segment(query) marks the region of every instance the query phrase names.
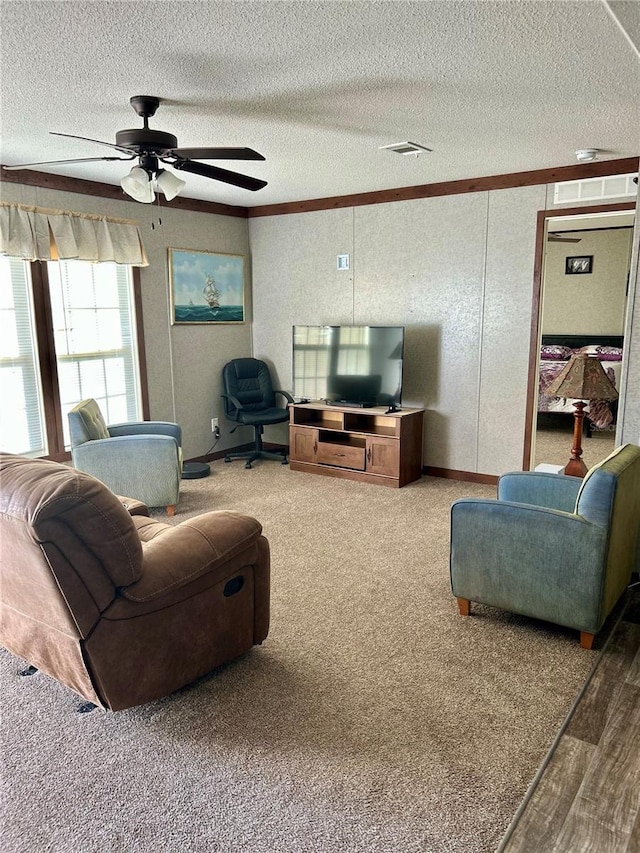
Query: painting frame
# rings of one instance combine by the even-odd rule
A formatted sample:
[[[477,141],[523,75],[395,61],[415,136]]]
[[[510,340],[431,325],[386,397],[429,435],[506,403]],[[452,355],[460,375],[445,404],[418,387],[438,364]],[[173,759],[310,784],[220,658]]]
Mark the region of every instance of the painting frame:
[[[593,255],[584,255],[580,256],[572,256],[566,257],[565,266],[565,275],[572,275],[591,274],[593,267]]]
[[[239,325],[246,323],[245,298],[245,260],[243,255],[192,249],[167,248],[169,277],[171,325]]]

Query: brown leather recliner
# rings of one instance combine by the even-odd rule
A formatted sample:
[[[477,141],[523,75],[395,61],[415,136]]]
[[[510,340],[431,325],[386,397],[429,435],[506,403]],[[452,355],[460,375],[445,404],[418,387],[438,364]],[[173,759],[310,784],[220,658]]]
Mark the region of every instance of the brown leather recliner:
[[[116,711],[163,697],[240,655],[265,639],[269,629],[270,548],[257,519],[232,511],[209,512],[172,526],[148,517],[145,505],[133,501],[130,508],[94,477],[58,463],[0,453],[0,644],[96,705]]]

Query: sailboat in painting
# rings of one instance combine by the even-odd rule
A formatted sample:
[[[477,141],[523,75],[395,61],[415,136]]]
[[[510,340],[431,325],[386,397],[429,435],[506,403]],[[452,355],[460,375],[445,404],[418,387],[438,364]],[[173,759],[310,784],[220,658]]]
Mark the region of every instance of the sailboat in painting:
[[[214,278],[212,276],[208,276],[202,292],[205,299],[210,309],[218,309],[220,306],[219,298],[220,300],[221,293],[216,286]]]

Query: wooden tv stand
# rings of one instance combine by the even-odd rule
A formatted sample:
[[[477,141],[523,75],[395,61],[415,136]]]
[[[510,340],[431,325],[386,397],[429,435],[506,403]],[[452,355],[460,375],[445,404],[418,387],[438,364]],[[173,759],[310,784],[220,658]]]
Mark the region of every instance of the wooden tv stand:
[[[418,479],[422,476],[423,409],[405,409],[386,414],[386,407],[364,408],[339,407],[320,403],[293,404],[290,408],[290,469],[295,470],[399,488]]]

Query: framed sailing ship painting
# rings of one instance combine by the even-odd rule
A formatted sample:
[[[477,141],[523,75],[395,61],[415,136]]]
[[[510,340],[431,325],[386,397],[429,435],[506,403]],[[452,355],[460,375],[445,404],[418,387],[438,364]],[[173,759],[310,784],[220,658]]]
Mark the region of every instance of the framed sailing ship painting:
[[[171,299],[171,324],[224,324],[245,322],[244,293],[244,260],[243,256],[194,250],[170,249],[168,250],[169,280]]]

